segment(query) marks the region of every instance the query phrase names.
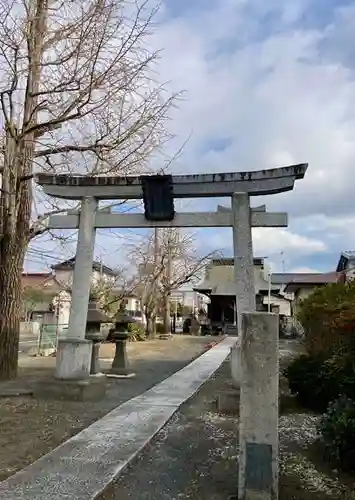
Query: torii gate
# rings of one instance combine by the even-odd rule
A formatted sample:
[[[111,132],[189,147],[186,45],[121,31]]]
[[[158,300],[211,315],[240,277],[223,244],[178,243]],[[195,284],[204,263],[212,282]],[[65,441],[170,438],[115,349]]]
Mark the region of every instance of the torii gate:
[[[262,353],[270,357],[259,373],[243,371],[241,383],[241,408],[245,409],[243,416],[241,410],[239,477],[239,499],[245,498],[245,490],[271,491],[270,495],[262,498],[274,498],[277,481],[277,443],[278,395],[276,378],[278,378],[277,355],[278,329],[272,315],[268,314],[261,328],[252,318],[242,326],[243,313],[252,312],[256,310],[253,270],[252,227],[287,227],[287,213],[267,213],[265,206],[250,208],[250,196],[270,195],[292,190],[296,181],[304,177],[309,164],[299,164],[286,167],[258,171],[170,176],[88,177],[40,173],[34,178],[48,196],[81,201],[81,212],[69,211],[64,215],[51,215],[47,223],[50,229],[79,229],[72,289],[72,299],[67,338],[59,342],[56,361],[56,377],[63,380],[89,379],[92,342],[85,340],[85,334],[96,228],[208,227],[233,227],[233,239],[238,331],[240,335],[249,328],[256,340],[267,324],[271,325],[269,352]],[[186,213],[174,214],[174,198],[202,198],[206,197],[231,197],[231,209],[219,206],[216,212]],[[144,199],[145,214],[119,214],[98,210],[98,201],[105,200],[131,200]],[[263,394],[263,401],[258,400],[255,391],[250,389],[250,384],[263,383],[265,373],[272,379]],[[262,406],[268,423],[255,411],[256,400]],[[261,353],[245,347],[245,357]],[[258,426],[262,431],[263,438],[255,438],[255,430]],[[266,467],[270,471],[269,486],[265,482]],[[261,472],[255,480],[255,466]],[[240,366],[248,367],[248,359]],[[267,350],[267,343],[262,347]]]

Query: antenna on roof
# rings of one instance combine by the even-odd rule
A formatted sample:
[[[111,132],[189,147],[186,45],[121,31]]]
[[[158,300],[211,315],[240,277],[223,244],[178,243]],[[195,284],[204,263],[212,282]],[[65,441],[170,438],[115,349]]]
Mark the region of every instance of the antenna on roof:
[[[280,254],[281,258],[281,262],[282,268],[283,273],[285,273],[285,264],[284,255],[284,251],[281,251]]]

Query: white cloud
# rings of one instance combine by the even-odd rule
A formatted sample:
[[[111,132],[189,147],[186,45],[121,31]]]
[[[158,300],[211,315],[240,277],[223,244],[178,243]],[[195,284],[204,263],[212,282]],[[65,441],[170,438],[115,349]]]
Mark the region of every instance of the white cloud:
[[[298,268],[294,268],[289,271],[291,273],[320,273],[321,271],[317,269],[308,267],[296,267]]]
[[[186,95],[174,117],[173,127],[180,139],[193,132],[185,154],[175,167],[178,171],[231,170],[261,169],[286,163],[307,161],[311,164],[306,178],[298,183],[295,192],[270,198],[270,205],[284,206],[295,215],[351,211],[349,178],[353,175],[353,166],[355,159],[355,115],[353,108],[355,93],[355,72],[334,55],[334,45],[353,44],[354,34],[344,26],[353,19],[350,15],[355,9],[347,9],[348,17],[341,16],[323,28],[295,26],[291,24],[314,2],[292,2],[292,9],[282,1],[264,2],[251,0],[247,3],[227,1],[213,4],[208,12],[167,20],[159,29],[154,43],[165,48],[162,59],[162,75],[174,83],[174,88],[186,89]],[[232,146],[223,151],[201,154],[201,145],[216,137],[233,138]],[[279,15],[278,29],[268,33],[264,16],[273,10],[274,15]],[[224,46],[225,50],[219,54],[217,49]],[[332,209],[331,199],[337,204]]]
[[[255,229],[253,232],[253,246],[255,255],[274,255],[283,252],[288,254],[292,253],[297,255],[301,255],[305,256],[326,251],[327,247],[323,241],[307,237],[297,234],[285,229],[267,228],[263,229]]]
[[[301,268],[308,267],[307,258],[317,253],[338,252],[355,246],[354,216],[355,148],[355,64],[354,43],[355,7],[338,8],[333,13],[324,6],[323,21],[315,16],[314,21],[302,26],[301,20],[319,4],[316,0],[295,0],[291,3],[280,0],[223,0],[223,2],[206,2],[205,11],[187,7],[180,17],[169,18],[168,0],[163,7],[161,22],[152,40],[152,45],[158,49],[163,48],[160,67],[161,81],[169,81],[170,90],[187,90],[172,118],[171,127],[177,138],[170,146],[172,152],[192,133],[184,153],[173,166],[175,172],[232,171],[262,169],[291,163],[310,162],[309,170],[304,180],[297,181],[295,191],[266,198],[267,208],[290,212],[290,230],[270,229],[254,231],[254,255],[277,255],[284,251],[291,258],[302,257],[305,261]],[[199,231],[200,244],[231,249],[231,234],[226,241],[226,232]],[[227,149],[208,151],[208,146],[213,140],[230,138]],[[185,1],[180,4],[174,1],[182,11]],[[253,200],[256,205],[265,200]]]
[[[274,261],[282,260],[280,256],[282,252],[287,256],[287,260],[297,257],[305,257],[324,252],[327,250],[326,244],[321,240],[300,235],[289,230],[276,228],[258,228],[253,230],[253,252],[255,256],[264,257],[268,257]],[[226,255],[232,255],[233,250],[232,245],[232,230],[214,230],[212,231],[199,231],[198,233],[200,251],[208,252],[215,249]]]

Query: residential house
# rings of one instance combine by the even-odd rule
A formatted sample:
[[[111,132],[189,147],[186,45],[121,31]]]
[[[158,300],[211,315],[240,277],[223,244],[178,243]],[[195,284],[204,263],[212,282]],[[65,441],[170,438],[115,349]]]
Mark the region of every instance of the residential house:
[[[175,290],[172,290],[171,295],[171,302],[177,307],[181,306],[190,309],[195,312],[202,310],[207,311],[207,307],[210,300],[208,297],[187,286],[183,286]]]
[[[297,315],[297,309],[301,300],[306,298],[317,288],[331,283],[344,282],[344,272],[336,272],[322,273],[300,273],[277,275],[278,276],[282,276],[282,279],[285,284],[283,291],[288,294],[293,294],[293,315]]]
[[[75,263],[75,257],[57,264],[52,267],[56,280],[64,286],[71,288]],[[100,282],[104,281],[104,282],[113,284],[117,278],[117,272],[109,267],[98,261],[93,261],[92,268],[92,284],[96,285]]]
[[[355,276],[355,251],[346,251],[342,252],[338,262],[336,270],[337,272],[341,272],[345,274],[345,278],[346,280],[353,279]]]
[[[39,324],[54,325],[65,325],[68,323],[70,307],[70,295],[66,289],[58,282],[52,273],[22,273],[22,285],[23,295],[21,324],[20,333],[39,333],[34,331],[39,328]]]
[[[141,303],[138,296],[137,297],[134,293],[130,293],[130,294],[125,296],[123,300],[123,303],[125,307],[125,312],[132,317],[137,320],[143,320],[142,316],[143,316],[141,307]],[[112,292],[115,293],[115,289],[113,289]],[[123,292],[119,292],[120,295]]]
[[[56,324],[64,327],[68,324],[71,300],[71,290],[75,261],[75,257],[73,258],[52,266],[53,273],[22,273],[22,286],[24,291],[23,310],[23,322],[39,322],[43,324]],[[102,280],[108,282],[114,283],[117,273],[110,268],[94,260],[92,270],[92,284],[97,284]]]

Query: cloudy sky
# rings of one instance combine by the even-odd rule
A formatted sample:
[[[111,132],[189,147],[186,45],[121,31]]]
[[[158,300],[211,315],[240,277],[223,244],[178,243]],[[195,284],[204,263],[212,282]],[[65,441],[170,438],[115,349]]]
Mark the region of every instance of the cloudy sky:
[[[310,164],[305,180],[297,181],[294,192],[256,199],[254,204],[266,203],[269,210],[289,212],[289,228],[253,230],[254,256],[268,256],[274,269],[327,271],[335,269],[341,251],[355,248],[355,188],[355,3],[347,0],[267,0],[165,0],[159,14],[157,30],[151,40],[152,47],[163,49],[159,68],[162,81],[168,81],[170,90],[185,90],[184,98],[174,112],[170,125],[177,138],[171,149],[189,137],[183,153],[171,168],[176,173],[254,170],[305,162]],[[196,231],[196,246],[200,252],[218,249],[231,256],[231,230],[210,230]],[[111,235],[99,234],[95,255],[113,266],[121,256],[123,240]],[[26,265],[26,271],[43,269],[51,262],[44,256],[40,258],[30,251]],[[221,199],[204,203],[186,202],[184,209],[213,209]],[[50,257],[57,258],[53,244],[46,243]],[[34,242],[33,248],[44,248],[39,240]]]

